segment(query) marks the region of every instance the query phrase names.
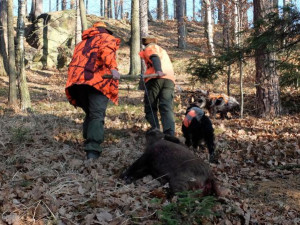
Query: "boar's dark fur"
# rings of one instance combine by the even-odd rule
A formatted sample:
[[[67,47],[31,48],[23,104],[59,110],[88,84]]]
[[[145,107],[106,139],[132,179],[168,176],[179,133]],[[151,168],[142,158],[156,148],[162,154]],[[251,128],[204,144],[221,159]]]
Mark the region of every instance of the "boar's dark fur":
[[[122,179],[125,179],[126,183],[130,183],[147,175],[152,175],[153,178],[158,178],[163,183],[169,182],[170,192],[172,194],[179,192],[190,190],[202,190],[202,195],[218,195],[218,192],[215,179],[210,169],[208,164],[207,164],[196,156],[184,145],[175,143],[164,139],[164,134],[158,130],[154,129],[146,133],[146,149],[142,156],[133,163],[121,176]]]

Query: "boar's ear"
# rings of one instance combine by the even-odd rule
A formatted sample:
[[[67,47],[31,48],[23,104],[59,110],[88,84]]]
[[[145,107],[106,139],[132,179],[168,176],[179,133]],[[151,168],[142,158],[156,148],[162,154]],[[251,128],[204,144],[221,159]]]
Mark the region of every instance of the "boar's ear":
[[[150,129],[150,130],[146,132],[146,142],[147,146],[150,144],[152,144],[159,140],[163,139],[164,137],[164,135],[159,129],[155,128],[154,129]]]

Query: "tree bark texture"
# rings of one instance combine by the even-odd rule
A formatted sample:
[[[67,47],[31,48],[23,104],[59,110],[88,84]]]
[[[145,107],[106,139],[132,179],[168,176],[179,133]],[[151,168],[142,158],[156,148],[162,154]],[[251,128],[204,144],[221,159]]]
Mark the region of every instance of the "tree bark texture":
[[[103,10],[103,0],[100,0],[100,16],[103,16],[104,15]]]
[[[85,7],[84,0],[79,0],[80,14],[82,28],[82,32],[87,29],[87,24],[86,11]]]
[[[131,13],[131,33],[130,52],[130,74],[135,75],[136,75],[140,74],[141,70],[141,62],[139,54],[138,54],[140,50],[140,35],[139,16],[139,0],[132,0]]]
[[[276,57],[275,53],[267,52],[266,48],[262,47],[262,48],[256,50],[256,55],[255,59],[256,67],[256,105],[257,115],[260,117],[274,117],[280,115],[281,110],[280,99],[280,94],[279,77],[276,71],[276,67],[275,63]],[[255,22],[263,18],[267,13],[271,12],[272,8],[272,2],[265,0],[253,0],[254,12],[254,22]],[[258,35],[262,31],[257,29],[256,31]]]
[[[21,101],[21,109],[22,111],[26,111],[31,108],[31,103],[30,96],[26,79],[26,76],[24,62],[25,53],[24,44],[25,23],[24,21],[25,17],[25,0],[19,0],[18,14],[17,35],[17,53],[16,55],[17,59],[18,77],[20,93]]]
[[[164,19],[167,20],[169,19],[169,13],[168,4],[168,0],[164,0]]]
[[[108,0],[104,0],[104,18],[108,18]]]
[[[8,62],[9,74],[9,100],[8,102],[10,107],[15,108],[15,110],[18,106],[17,95],[16,73],[15,57],[14,38],[13,15],[13,0],[8,0],[7,3],[7,23],[8,29],[7,27],[8,37],[8,58],[9,64]]]
[[[139,4],[140,12],[140,38],[148,36],[148,13],[147,15],[148,9],[148,0],[140,0],[140,6]],[[146,66],[144,62],[145,61],[141,59],[141,72],[144,74],[146,70]],[[140,46],[140,49],[142,49],[142,43]]]
[[[8,67],[7,44],[7,0],[0,0],[0,75],[7,75],[8,71]]]
[[[212,11],[211,4],[210,0],[204,0],[206,12],[205,15],[205,30],[207,38],[207,42],[209,54],[212,56],[215,56],[215,52],[213,39],[214,33],[213,28]]]
[[[186,26],[183,13],[184,9],[184,4],[183,6],[184,1],[182,0],[177,0],[176,4],[177,8],[176,9],[177,15],[176,15],[178,26],[178,47],[181,49],[185,49],[186,47],[186,39],[185,26]]]
[[[82,30],[80,14],[79,1],[81,0],[76,0],[76,22],[75,27],[76,25],[75,30],[75,44],[78,44],[81,40],[81,36]]]
[[[157,0],[157,20],[162,20],[163,18],[163,9],[162,6],[163,8],[163,4],[162,0]]]

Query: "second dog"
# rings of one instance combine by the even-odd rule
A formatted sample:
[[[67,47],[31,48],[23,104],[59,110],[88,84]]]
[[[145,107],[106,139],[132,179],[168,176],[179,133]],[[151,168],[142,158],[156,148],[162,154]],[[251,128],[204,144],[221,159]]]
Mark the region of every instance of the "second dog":
[[[214,132],[214,130],[210,119],[205,115],[204,111],[200,108],[200,104],[198,103],[193,103],[187,108],[184,120],[182,124],[182,131],[185,138],[185,144],[189,147],[192,145],[195,149],[199,146],[200,146],[202,140],[204,140],[206,144],[209,151],[209,161],[212,162],[216,162],[215,155]]]

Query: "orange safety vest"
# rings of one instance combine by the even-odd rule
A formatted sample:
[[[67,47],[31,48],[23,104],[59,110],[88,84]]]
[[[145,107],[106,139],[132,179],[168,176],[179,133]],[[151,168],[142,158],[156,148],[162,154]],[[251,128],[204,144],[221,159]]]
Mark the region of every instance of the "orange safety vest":
[[[65,90],[68,100],[72,105],[77,106],[76,101],[67,89],[74,85],[88,85],[93,87],[100,91],[110,99],[113,103],[118,104],[118,87],[119,81],[111,79],[104,79],[101,77],[105,74],[111,74],[111,69],[117,69],[116,56],[116,52],[120,44],[120,39],[114,37],[107,32],[102,32],[97,28],[92,27],[84,31],[82,35],[82,41],[76,45],[71,63],[69,64],[68,77]]]
[[[157,45],[153,43],[152,43],[148,45],[147,45],[145,49],[139,53],[140,57],[145,61],[147,68],[145,74],[155,74],[155,68],[154,70],[153,64],[150,58],[151,55],[155,54],[159,56],[161,62],[162,72],[166,74],[166,75],[159,78],[165,79],[169,79],[173,81],[175,84],[175,79],[173,67],[170,59],[167,53],[164,49]],[[144,80],[146,82],[154,78],[148,78]]]
[[[223,98],[223,99],[227,105],[229,98],[227,95],[223,94],[219,94],[209,93],[208,98],[214,100],[221,98]]]
[[[196,107],[192,107],[188,112],[185,117],[183,121],[183,125],[186,127],[189,127],[191,123],[193,118],[196,118],[199,122],[204,114],[203,110],[199,109],[201,108]]]

